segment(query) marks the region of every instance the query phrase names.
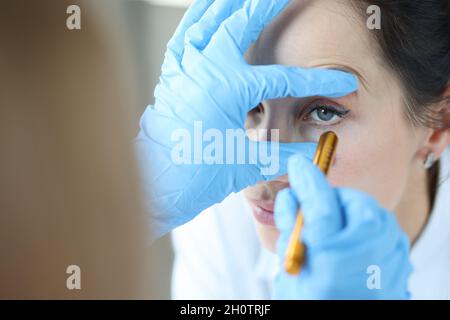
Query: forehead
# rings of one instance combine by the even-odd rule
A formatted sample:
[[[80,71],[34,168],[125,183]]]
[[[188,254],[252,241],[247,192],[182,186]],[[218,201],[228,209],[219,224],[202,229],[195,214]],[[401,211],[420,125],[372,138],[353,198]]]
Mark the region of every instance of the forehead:
[[[353,67],[362,73],[375,64],[374,46],[372,45],[369,31],[365,26],[364,16],[350,5],[350,0],[308,0],[304,1],[293,1],[282,14],[273,21],[264,31],[250,54],[251,63],[262,64],[280,63],[305,67],[338,66],[342,64]]]

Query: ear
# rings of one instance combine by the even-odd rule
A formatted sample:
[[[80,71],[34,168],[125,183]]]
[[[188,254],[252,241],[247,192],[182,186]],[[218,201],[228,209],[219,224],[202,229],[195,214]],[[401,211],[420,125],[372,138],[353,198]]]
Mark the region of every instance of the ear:
[[[445,150],[450,144],[450,85],[448,85],[442,97],[444,99],[436,105],[436,111],[442,115],[443,126],[439,128],[431,129],[419,153],[419,156],[424,162],[429,153],[433,153],[436,159],[440,158]]]

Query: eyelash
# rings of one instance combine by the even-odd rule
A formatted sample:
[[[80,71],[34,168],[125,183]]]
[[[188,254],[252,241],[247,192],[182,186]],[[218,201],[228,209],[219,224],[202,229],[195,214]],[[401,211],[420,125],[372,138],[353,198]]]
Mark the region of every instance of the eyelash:
[[[327,121],[323,120],[312,120],[313,122],[314,121],[316,125],[321,126],[330,126],[335,125],[341,122],[342,119],[346,118],[346,117],[350,112],[350,110],[338,110],[340,109],[338,107],[324,104],[316,104],[316,105],[308,110],[306,115],[302,118],[303,121],[307,121],[311,120],[311,115],[315,112],[318,111],[322,110],[324,111],[333,113],[333,117],[335,116],[339,117],[338,121],[334,121],[334,122],[330,124],[331,120]]]

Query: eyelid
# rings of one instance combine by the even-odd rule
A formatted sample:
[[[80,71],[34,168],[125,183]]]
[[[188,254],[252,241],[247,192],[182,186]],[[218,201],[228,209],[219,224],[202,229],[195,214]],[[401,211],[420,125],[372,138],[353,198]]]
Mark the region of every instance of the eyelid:
[[[299,114],[298,118],[302,121],[309,117],[314,110],[320,107],[330,107],[336,110],[337,113],[340,113],[340,115],[336,115],[341,118],[337,123],[329,124],[314,124],[320,126],[331,126],[337,124],[341,122],[341,120],[345,119],[351,110],[329,99],[325,98],[318,98],[320,99],[315,99],[311,102],[306,105]]]
[[[307,113],[314,109],[315,107],[324,106],[334,107],[340,111],[345,112],[350,112],[350,109],[345,107],[338,103],[329,99],[325,98],[318,98],[320,99],[315,99],[306,105],[303,109],[301,113],[302,114]]]

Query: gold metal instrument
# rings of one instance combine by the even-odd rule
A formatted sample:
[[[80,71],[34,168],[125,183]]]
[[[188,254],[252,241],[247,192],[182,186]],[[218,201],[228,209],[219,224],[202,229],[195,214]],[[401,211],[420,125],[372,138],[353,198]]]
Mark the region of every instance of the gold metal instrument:
[[[288,244],[285,260],[285,268],[286,272],[292,275],[299,274],[305,258],[306,250],[306,246],[300,241],[300,237],[304,222],[303,214],[300,207],[298,211],[295,225]],[[323,134],[320,138],[313,162],[326,176],[334,160],[335,155],[338,142],[338,136],[333,132],[330,131]]]

